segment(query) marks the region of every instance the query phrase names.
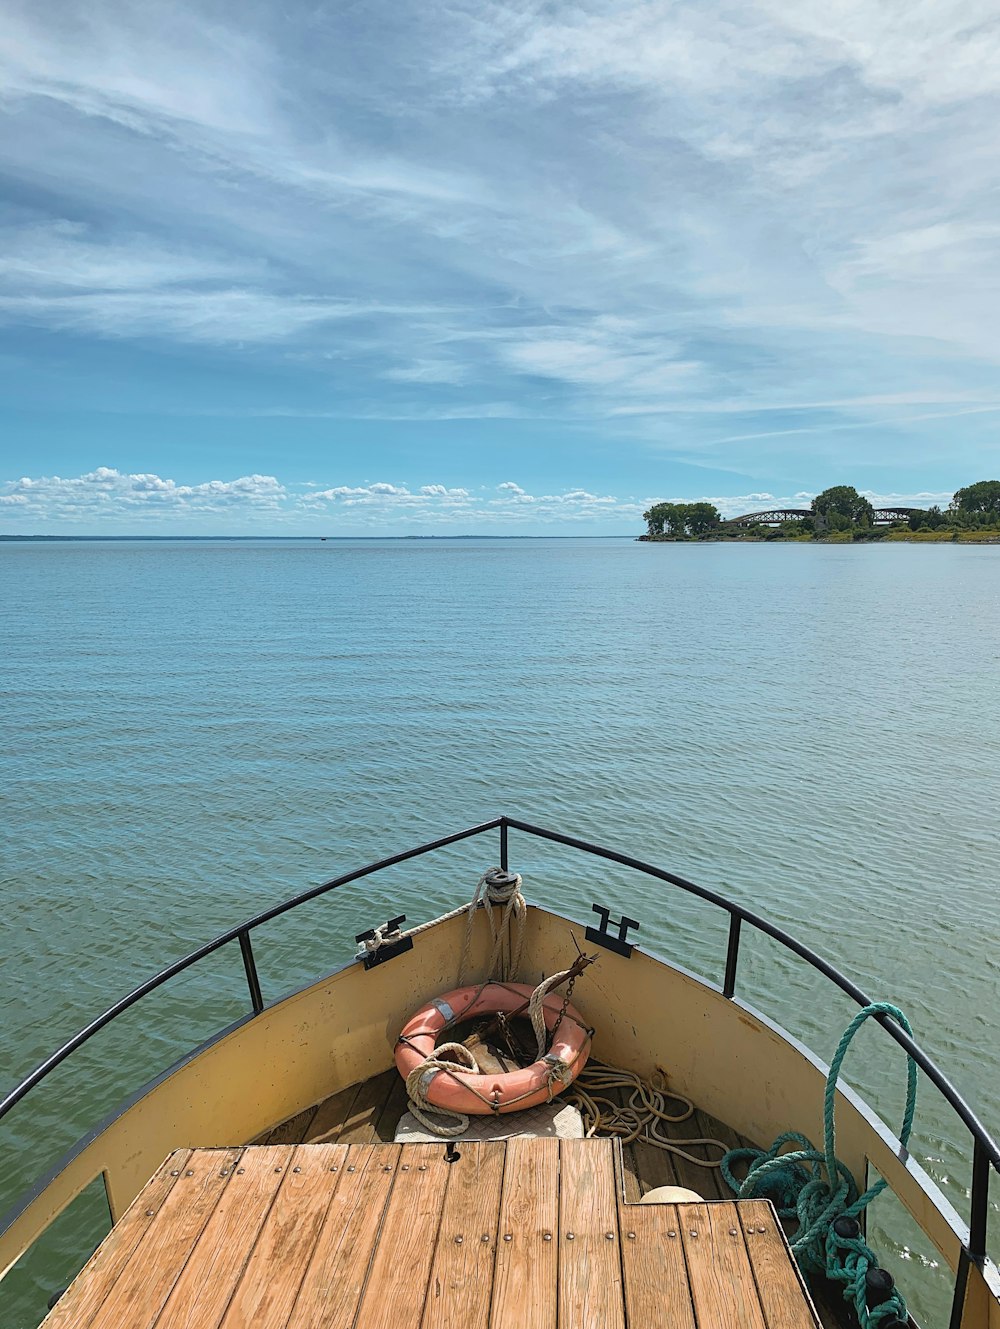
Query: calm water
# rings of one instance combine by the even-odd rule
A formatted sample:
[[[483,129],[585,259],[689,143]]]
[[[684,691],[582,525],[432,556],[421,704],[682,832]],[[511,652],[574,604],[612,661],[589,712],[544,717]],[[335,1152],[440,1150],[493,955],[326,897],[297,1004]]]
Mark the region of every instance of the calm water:
[[[133,983],[254,910],[340,871],[504,811],[625,849],[752,903],[824,952],[870,991],[901,1003],[924,1043],[996,1132],[1000,1131],[1000,941],[997,911],[997,796],[1000,791],[1000,551],[992,548],[655,545],[610,541],[1,544],[5,929],[1,935],[3,1088]],[[132,1087],[245,1008],[238,951],[179,979],[98,1038],[0,1126],[4,1203]],[[267,997],[349,957],[353,933],[404,908],[414,921],[464,899],[498,854],[491,838],[331,897],[261,931],[257,956]],[[649,947],[719,977],[726,929],[710,908],[511,835],[512,865],[524,871],[527,894],[583,916],[594,898],[626,903]],[[750,937],[741,971],[742,991],[829,1057],[852,1008],[796,963]],[[34,1325],[83,1241],[100,1239],[101,1202],[88,1195],[38,1255],[0,1290],[3,1326]],[[966,1140],[927,1087],[919,1110],[917,1153],[964,1213],[968,1172]],[[847,1074],[896,1125],[904,1070],[892,1044],[866,1035]],[[936,1320],[945,1280],[917,1241],[883,1239],[917,1312]]]

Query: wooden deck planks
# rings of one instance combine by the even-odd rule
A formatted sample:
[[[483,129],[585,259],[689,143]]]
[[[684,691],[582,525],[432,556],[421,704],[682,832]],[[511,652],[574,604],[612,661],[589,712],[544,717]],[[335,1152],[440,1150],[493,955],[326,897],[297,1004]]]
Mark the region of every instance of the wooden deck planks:
[[[524,1138],[507,1141],[500,1210],[490,1329],[557,1329],[559,1181],[560,1147],[552,1140]]]
[[[447,1162],[444,1144],[311,1144],[183,1152],[167,1161],[45,1323],[45,1329],[359,1329],[654,1329],[815,1329],[818,1325],[772,1209],[766,1202],[714,1202],[679,1206],[626,1203],[627,1160],[614,1140],[521,1139],[459,1143],[457,1161]],[[327,1121],[338,1119],[355,1134],[376,1135],[391,1108],[394,1086],[388,1083],[331,1106]]]
[[[733,1204],[687,1204],[678,1206],[678,1215],[693,1303],[698,1325],[709,1325],[714,1329],[768,1329],[758,1295],[742,1231]]]
[[[385,1208],[395,1179],[401,1150],[399,1146],[354,1145],[348,1149],[346,1164],[340,1166],[340,1178],[296,1298],[289,1323],[297,1329],[350,1329],[367,1279],[373,1251],[381,1229]]]
[[[375,1142],[378,1138],[376,1127],[382,1118],[393,1090],[402,1079],[394,1069],[376,1076],[361,1085],[337,1137],[337,1143],[357,1144],[367,1144]]]
[[[156,1218],[169,1192],[187,1167],[191,1150],[181,1150],[170,1155],[141,1194],[135,1199],[86,1267],[86,1277],[77,1277],[45,1320],[46,1329],[87,1329],[109,1295],[135,1250]]]
[[[340,1173],[331,1169],[344,1165],[349,1147],[333,1145],[296,1148],[233,1297],[221,1321],[221,1329],[284,1329],[287,1323],[336,1189]]]
[[[625,1324],[613,1140],[562,1140],[560,1151],[559,1216],[561,1269],[558,1286],[558,1329],[572,1329],[592,1325],[607,1329],[624,1329]]]
[[[745,1201],[738,1206],[739,1218],[768,1329],[799,1329],[803,1322],[802,1311],[803,1300],[807,1301],[814,1323],[818,1326],[819,1320],[789,1251],[781,1228],[770,1205],[761,1201]]]
[[[426,1298],[429,1275],[436,1248],[445,1194],[451,1168],[443,1160],[443,1144],[414,1144],[407,1148],[406,1159],[397,1170],[355,1324],[355,1329],[385,1329],[386,1325],[412,1326],[419,1324]]]
[[[216,1329],[238,1285],[269,1212],[285,1182],[294,1152],[291,1146],[264,1146],[247,1151],[228,1171],[228,1184],[219,1196],[211,1216],[198,1237],[155,1323],[157,1329]],[[223,1166],[220,1176],[227,1173]]]
[[[448,1165],[448,1181],[436,1250],[429,1278],[421,1329],[489,1329],[501,1191],[506,1148],[501,1142],[461,1144],[459,1160]]]
[[[673,1329],[696,1329],[696,1325],[680,1228],[677,1205],[638,1204],[621,1209],[622,1254],[627,1319],[630,1326],[641,1329],[662,1323]]]
[[[191,1251],[227,1186],[231,1172],[245,1151],[237,1150],[195,1151],[165,1197],[154,1222],[149,1227],[91,1323],[92,1329],[152,1329]]]

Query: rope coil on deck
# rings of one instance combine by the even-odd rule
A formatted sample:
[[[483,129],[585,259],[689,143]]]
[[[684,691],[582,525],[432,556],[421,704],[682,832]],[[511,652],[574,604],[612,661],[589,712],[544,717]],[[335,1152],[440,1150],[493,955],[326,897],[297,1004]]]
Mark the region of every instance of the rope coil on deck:
[[[888,1186],[887,1180],[879,1179],[861,1195],[851,1171],[835,1155],[835,1097],[840,1068],[854,1035],[869,1018],[888,1014],[912,1037],[912,1028],[900,1008],[884,1001],[864,1007],[850,1023],[839,1044],[828,1073],[824,1101],[824,1147],[821,1151],[797,1131],[779,1135],[769,1150],[739,1149],[728,1152],[722,1161],[722,1174],[738,1198],[771,1198],[781,1217],[798,1219],[799,1230],[789,1245],[803,1271],[818,1271],[842,1285],[844,1298],[853,1302],[863,1329],[876,1329],[890,1321],[907,1322],[906,1302],[893,1285],[878,1305],[868,1307],[867,1273],[879,1268],[877,1257],[863,1239],[858,1219],[866,1207]],[[910,1137],[916,1105],[917,1064],[908,1055],[906,1103],[898,1141],[905,1148]],[[747,1177],[739,1182],[732,1173],[732,1163],[749,1162]],[[789,1143],[799,1146],[790,1152],[780,1152]]]
[[[582,1113],[585,1138],[601,1135],[618,1136],[624,1145],[639,1140],[705,1168],[721,1168],[728,1146],[717,1139],[706,1137],[676,1139],[663,1135],[660,1123],[678,1124],[693,1118],[695,1106],[684,1097],[667,1089],[665,1073],[656,1069],[648,1082],[632,1072],[591,1062],[581,1073],[567,1097]],[[695,1157],[684,1149],[684,1145],[714,1148],[720,1150],[720,1157],[714,1160]],[[612,1090],[628,1090],[628,1099],[622,1103],[605,1095]],[[682,1106],[679,1112],[671,1113],[666,1110],[669,1100]]]

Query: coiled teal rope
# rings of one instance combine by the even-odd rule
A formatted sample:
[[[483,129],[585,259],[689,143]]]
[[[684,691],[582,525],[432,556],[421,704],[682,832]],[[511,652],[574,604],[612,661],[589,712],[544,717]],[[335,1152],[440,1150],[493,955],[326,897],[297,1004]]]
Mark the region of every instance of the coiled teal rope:
[[[739,1198],[771,1198],[781,1218],[797,1217],[800,1226],[790,1248],[804,1271],[817,1270],[843,1285],[844,1298],[853,1302],[863,1329],[876,1329],[890,1319],[907,1320],[905,1300],[895,1289],[875,1308],[866,1305],[866,1274],[878,1265],[877,1258],[862,1238],[857,1224],[841,1224],[841,1233],[833,1228],[838,1219],[856,1219],[888,1183],[880,1178],[861,1195],[853,1175],[835,1156],[835,1097],[840,1068],[854,1035],[865,1021],[877,1015],[889,1015],[912,1037],[912,1029],[903,1012],[890,1003],[880,1002],[864,1007],[846,1028],[829,1069],[824,1100],[824,1150],[819,1152],[805,1136],[791,1131],[778,1136],[769,1150],[738,1149],[728,1152],[721,1162],[722,1175]],[[917,1066],[908,1056],[906,1101],[899,1139],[904,1148],[910,1136],[916,1104]],[[744,1161],[750,1165],[744,1181],[734,1178],[732,1164]],[[789,1142],[798,1148],[780,1153]]]

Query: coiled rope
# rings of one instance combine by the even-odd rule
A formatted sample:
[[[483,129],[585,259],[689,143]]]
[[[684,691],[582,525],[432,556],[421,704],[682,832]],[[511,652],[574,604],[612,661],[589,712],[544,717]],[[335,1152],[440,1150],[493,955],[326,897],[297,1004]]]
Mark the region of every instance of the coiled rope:
[[[467,911],[467,926],[459,969],[458,984],[462,985],[463,977],[471,962],[472,941],[475,919],[481,902],[485,906],[484,911],[492,939],[492,951],[487,970],[487,981],[497,977],[505,981],[511,980],[519,970],[524,945],[527,905],[521,890],[522,879],[520,874],[510,874],[497,866],[486,871],[480,879],[470,903],[463,908]],[[493,907],[503,907],[503,912],[499,924],[494,920]],[[509,951],[505,958],[503,953],[505,940],[509,942]]]
[[[435,1075],[440,1072],[454,1073],[458,1061],[467,1072],[479,1073],[480,1069],[473,1053],[463,1043],[447,1042],[435,1048],[434,1053],[419,1064],[407,1075],[406,1084],[410,1112],[430,1133],[445,1138],[457,1138],[469,1130],[470,1120],[468,1115],[435,1106],[428,1101],[427,1092]],[[433,1120],[430,1113],[445,1120]]]
[[[759,1197],[771,1199],[782,1218],[797,1218],[800,1226],[790,1247],[803,1271],[822,1271],[828,1278],[843,1285],[843,1298],[853,1302],[863,1329],[878,1329],[883,1323],[894,1319],[907,1323],[905,1299],[895,1288],[874,1308],[866,1304],[866,1275],[878,1266],[877,1258],[861,1236],[857,1218],[889,1183],[880,1178],[862,1194],[848,1168],[835,1155],[835,1097],[840,1068],[853,1037],[869,1018],[888,1014],[912,1037],[912,1029],[902,1010],[887,1002],[878,1002],[863,1008],[849,1025],[838,1046],[828,1074],[824,1102],[824,1150],[817,1150],[805,1136],[791,1131],[778,1136],[768,1151],[746,1148],[729,1151],[721,1161],[722,1175],[739,1198]],[[910,1136],[916,1105],[917,1069],[912,1057],[907,1057],[907,1093],[899,1141],[905,1149]],[[749,1162],[747,1177],[741,1181],[732,1174],[733,1163]],[[798,1147],[785,1154],[780,1151],[789,1143]]]
[[[617,1136],[625,1144],[640,1140],[702,1167],[720,1168],[728,1146],[721,1141],[708,1137],[677,1139],[666,1136],[661,1124],[677,1124],[688,1120],[694,1115],[695,1107],[688,1099],[667,1089],[664,1073],[656,1069],[648,1082],[629,1071],[591,1062],[580,1073],[565,1098],[578,1107],[583,1118],[585,1137],[590,1138],[596,1135]],[[681,1146],[708,1146],[720,1150],[720,1157],[714,1160],[695,1157]],[[628,1090],[628,1097],[623,1103],[606,1096],[609,1090]],[[679,1104],[680,1112],[667,1112],[667,1102]]]

